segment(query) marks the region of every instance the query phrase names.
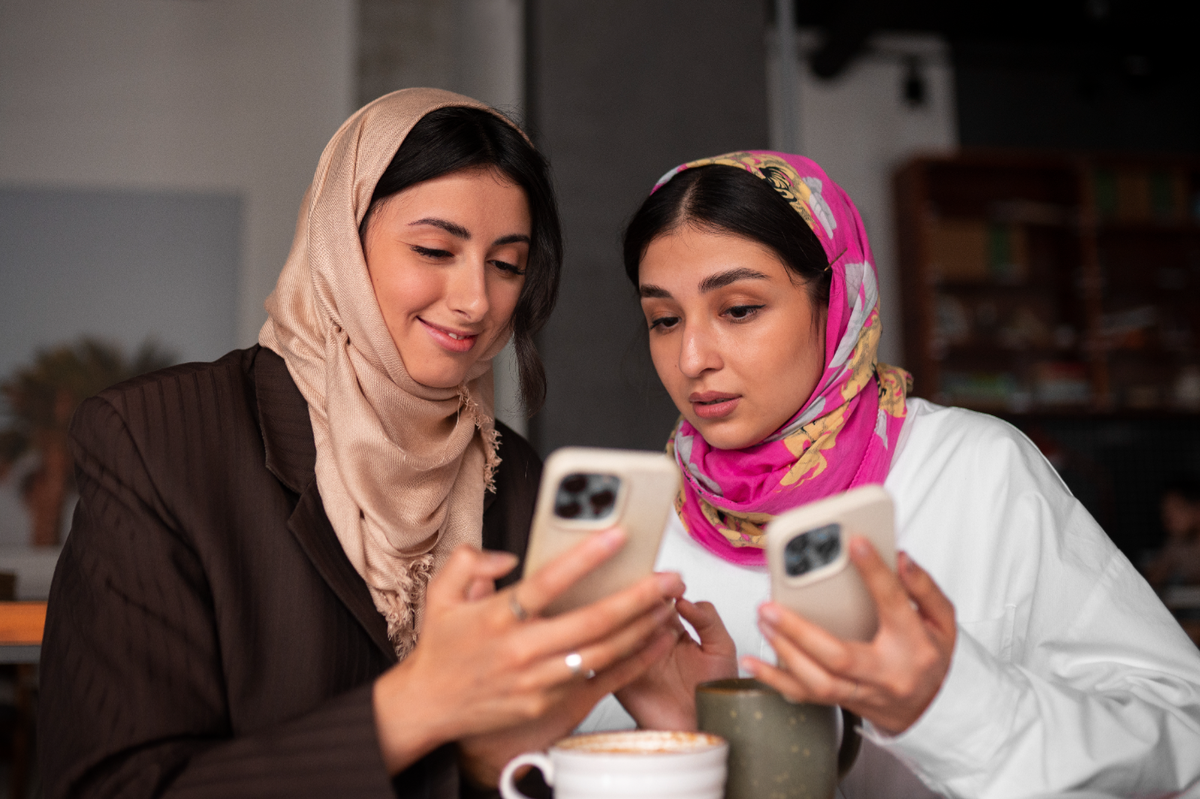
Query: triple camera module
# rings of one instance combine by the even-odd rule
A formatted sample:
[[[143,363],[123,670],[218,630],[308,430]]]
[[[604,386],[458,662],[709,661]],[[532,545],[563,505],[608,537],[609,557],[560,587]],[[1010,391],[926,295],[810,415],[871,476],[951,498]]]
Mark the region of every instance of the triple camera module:
[[[563,478],[557,489],[554,505],[555,515],[562,519],[587,522],[604,520],[613,515],[621,482],[618,476],[610,474],[572,473]]]
[[[807,531],[796,536],[787,542],[784,551],[784,562],[786,574],[792,577],[798,577],[833,563],[838,557],[841,551],[841,524],[834,523],[826,526]]]

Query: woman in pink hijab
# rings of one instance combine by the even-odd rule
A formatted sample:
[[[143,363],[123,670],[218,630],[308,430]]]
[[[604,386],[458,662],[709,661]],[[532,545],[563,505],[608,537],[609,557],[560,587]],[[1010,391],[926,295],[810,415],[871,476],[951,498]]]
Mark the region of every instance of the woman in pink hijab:
[[[682,635],[673,655],[617,696],[643,726],[694,726],[693,690],[697,682],[741,673],[756,677],[794,700],[839,705],[862,717],[863,753],[840,789],[847,796],[1032,796],[1083,788],[1121,795],[1162,795],[1200,786],[1200,655],[1149,588],[1023,434],[996,418],[916,399],[906,371],[877,362],[881,326],[876,268],[861,219],[849,197],[815,162],[801,156],[759,151],[730,153],[685,164],[664,175],[626,228],[624,266],[639,295],[656,372],[682,415],[667,444],[682,474],[676,515],[668,525],[657,568],[681,572],[693,600],[676,604],[699,638]],[[881,626],[870,642],[845,641],[772,601],[764,563],[765,525],[783,511],[865,484],[882,484],[895,499],[898,563],[893,573],[866,540],[852,535],[844,545],[876,603]]]

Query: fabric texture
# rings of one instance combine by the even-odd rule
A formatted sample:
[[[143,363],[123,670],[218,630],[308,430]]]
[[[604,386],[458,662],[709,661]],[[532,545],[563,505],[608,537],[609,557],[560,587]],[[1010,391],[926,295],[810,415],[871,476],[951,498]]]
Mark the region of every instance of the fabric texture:
[[[326,517],[314,472],[317,457],[308,405],[277,354],[255,346],[208,364],[186,364],[118,385],[83,403],[72,422],[71,443],[81,497],[51,587],[41,660],[38,721],[40,773],[45,797],[392,797],[456,797],[470,792],[460,780],[453,745],[443,746],[390,780],[378,749],[372,701],[372,682],[397,661],[384,620]],[[540,460],[523,438],[504,427],[496,487],[481,510],[483,546],[523,556],[540,474]]]
[[[757,445],[740,450],[723,450],[710,446],[686,419],[680,419],[668,448],[683,473],[677,508],[690,534],[708,550],[735,564],[758,565],[765,563],[765,524],[785,510],[861,485],[883,483],[904,418],[906,393],[912,380],[905,371],[876,362],[881,329],[876,268],[859,214],[847,194],[814,162],[802,156],[762,151],[732,153],[687,163],[661,177],[655,190],[683,170],[717,164],[743,169],[767,181],[816,234],[824,249],[833,273],[826,330],[825,370],[811,396],[782,428]]]
[[[1009,424],[982,414],[910,399],[905,433],[884,486],[895,499],[897,545],[923,566],[955,605],[958,638],[949,673],[932,705],[903,735],[890,738],[864,723],[865,739],[857,763],[839,787],[843,799],[919,799],[936,796],[1014,799],[1089,791],[1091,796],[1200,797],[1200,654],[1143,579],[1068,490],[1036,447]],[[757,628],[756,607],[770,595],[770,575],[762,568],[732,566],[698,545],[672,517],[655,568],[681,572],[691,601],[712,601],[735,641],[739,653],[774,662],[773,650]],[[631,727],[632,721],[609,696],[580,727],[585,731]]]
[[[351,563],[367,583],[377,608],[387,618],[389,635],[401,659],[414,647],[427,582],[458,544],[479,545],[483,495],[497,465],[491,362],[508,338],[502,338],[474,365],[461,386],[446,389],[423,386],[409,377],[376,302],[358,234],[376,184],[411,128],[426,114],[449,105],[492,110],[470,98],[437,89],[407,89],[388,94],[363,107],[341,126],[324,150],[301,208],[290,256],[266,305],[269,317],[260,332],[259,343],[281,354],[309,406],[317,451],[316,474],[325,508]]]

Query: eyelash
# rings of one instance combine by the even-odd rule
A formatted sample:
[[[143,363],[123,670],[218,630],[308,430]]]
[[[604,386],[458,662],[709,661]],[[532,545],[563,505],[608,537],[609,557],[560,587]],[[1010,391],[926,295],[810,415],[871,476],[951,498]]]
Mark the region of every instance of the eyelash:
[[[421,256],[437,259],[444,259],[452,256],[451,252],[433,248],[428,248],[418,245],[412,245],[412,250],[417,254]],[[514,276],[522,276],[526,274],[525,270],[518,267],[514,264],[498,260],[488,261],[502,271],[510,274]]]
[[[751,318],[760,310],[766,306],[761,305],[739,305],[730,307],[722,313],[729,314],[733,322],[741,322]],[[736,311],[741,311],[743,315],[737,316],[732,314]]]
[[[732,323],[740,323],[752,318],[760,310],[766,305],[740,305],[732,306],[723,311],[722,315],[729,315]],[[649,327],[651,331],[659,329],[663,332],[669,331],[678,321],[679,317],[665,316],[651,320]],[[742,312],[741,316],[734,315],[734,312]]]

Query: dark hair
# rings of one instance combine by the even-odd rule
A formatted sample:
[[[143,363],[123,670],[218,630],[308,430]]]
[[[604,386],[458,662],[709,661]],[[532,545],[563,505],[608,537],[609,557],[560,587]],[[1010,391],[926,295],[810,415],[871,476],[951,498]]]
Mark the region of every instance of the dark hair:
[[[491,111],[464,107],[448,107],[429,112],[411,129],[375,186],[367,212],[359,226],[360,238],[364,236],[369,222],[382,201],[414,185],[462,169],[494,167],[523,189],[529,205],[531,221],[531,242],[524,283],[511,321],[523,403],[530,416],[542,407],[546,392],[545,371],[532,337],[547,323],[556,300],[563,257],[561,228],[547,162],[514,126]]]
[[[832,275],[826,254],[819,240],[800,215],[764,180],[740,168],[718,164],[686,169],[675,176],[646,199],[626,227],[623,246],[625,272],[636,288],[640,262],[652,240],[687,224],[742,236],[769,247],[788,269],[806,285],[810,298],[819,307],[828,307]]]

